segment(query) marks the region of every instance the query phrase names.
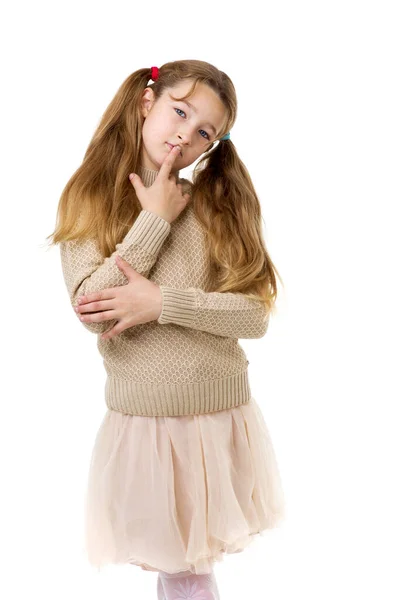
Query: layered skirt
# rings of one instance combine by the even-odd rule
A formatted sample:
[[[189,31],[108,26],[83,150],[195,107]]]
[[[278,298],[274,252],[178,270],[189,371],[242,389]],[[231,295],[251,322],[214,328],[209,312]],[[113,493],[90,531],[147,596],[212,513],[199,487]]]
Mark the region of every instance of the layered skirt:
[[[254,535],[277,526],[284,519],[284,498],[277,461],[266,423],[255,399],[251,398],[250,402],[230,409],[206,414],[171,417],[132,416],[108,409],[97,433],[90,462],[85,509],[85,544],[89,563],[99,568],[108,564],[129,563],[147,570],[174,573],[189,570],[195,574],[211,573],[214,561],[222,561],[224,553],[241,552],[254,539]]]

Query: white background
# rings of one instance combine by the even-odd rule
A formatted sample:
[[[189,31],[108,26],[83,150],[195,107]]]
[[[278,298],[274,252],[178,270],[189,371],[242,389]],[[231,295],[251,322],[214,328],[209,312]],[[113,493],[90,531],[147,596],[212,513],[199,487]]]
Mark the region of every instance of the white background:
[[[39,597],[43,600],[156,598],[156,575],[125,564],[99,574],[88,565],[83,548],[83,500],[91,449],[106,408],[104,401],[105,373],[94,335],[81,326],[71,308],[62,276],[58,248],[47,249],[45,238],[54,230],[57,204],[64,185],[80,163],[98,121],[123,80],[134,70],[187,57],[211,62],[232,77],[239,99],[238,118],[230,136],[250,173],[262,203],[267,249],[285,284],[279,295],[278,310],[264,339],[240,341],[248,356],[251,385],[272,437],[282,477],[288,514],[283,526],[254,541],[243,553],[228,555],[215,568],[221,600],[251,598],[326,600],[399,599],[399,396],[399,188],[399,21],[396,2],[345,1],[215,2],[114,2],[16,2],[1,9],[2,310],[1,527],[1,597],[5,600]]]

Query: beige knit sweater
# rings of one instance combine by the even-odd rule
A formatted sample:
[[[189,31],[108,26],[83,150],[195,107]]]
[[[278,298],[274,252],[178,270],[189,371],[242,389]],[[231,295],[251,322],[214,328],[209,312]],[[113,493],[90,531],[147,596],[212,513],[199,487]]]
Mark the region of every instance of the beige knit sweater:
[[[206,292],[210,287],[210,270],[205,257],[204,235],[190,203],[171,224],[154,213],[142,210],[131,228],[111,256],[103,259],[94,240],[60,242],[60,253],[63,273],[71,304],[75,306],[80,295],[127,284],[127,279],[115,263],[115,254],[119,254],[138,272],[160,286],[163,300],[162,312],[158,320],[134,326],[107,340],[98,335],[97,345],[106,371],[105,398],[107,407],[126,414],[146,416],[175,416],[207,413],[226,409],[246,403],[252,398],[248,378],[248,360],[237,338],[261,338],[266,333],[269,320],[263,305],[238,293]],[[75,312],[80,323],[91,332],[98,334],[110,329],[117,321],[111,320],[100,323],[83,323]],[[159,172],[142,168],[138,172],[145,186],[151,186]]]

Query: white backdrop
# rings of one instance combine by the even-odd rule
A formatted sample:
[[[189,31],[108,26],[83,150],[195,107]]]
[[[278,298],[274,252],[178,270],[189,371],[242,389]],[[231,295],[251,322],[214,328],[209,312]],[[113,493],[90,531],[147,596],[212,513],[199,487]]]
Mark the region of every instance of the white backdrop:
[[[58,248],[47,249],[45,238],[54,230],[56,209],[62,189],[79,164],[102,113],[125,78],[136,69],[189,57],[209,61],[232,77],[239,99],[238,119],[230,135],[250,173],[262,203],[267,249],[285,284],[265,338],[240,341],[249,359],[250,383],[271,434],[282,477],[288,512],[284,525],[258,538],[242,553],[226,556],[215,568],[221,600],[251,598],[326,600],[399,599],[399,418],[399,223],[396,215],[399,202],[399,22],[394,1],[337,1],[225,2],[70,2],[19,2],[1,8],[2,104],[1,164],[2,168],[2,371],[1,466],[2,472],[0,597],[9,600],[38,596],[43,600],[156,598],[156,575],[131,566],[112,567],[100,575],[87,564],[83,546],[83,501],[91,449],[106,408],[104,400],[105,373],[94,336],[80,324],[71,308],[62,275]]]

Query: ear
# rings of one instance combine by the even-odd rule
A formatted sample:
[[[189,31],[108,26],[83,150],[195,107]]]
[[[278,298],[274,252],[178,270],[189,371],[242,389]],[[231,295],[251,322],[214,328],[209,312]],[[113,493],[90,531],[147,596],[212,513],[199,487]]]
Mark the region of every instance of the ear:
[[[141,110],[142,116],[146,118],[148,115],[154,102],[154,92],[150,87],[146,87],[143,93],[141,101]]]

